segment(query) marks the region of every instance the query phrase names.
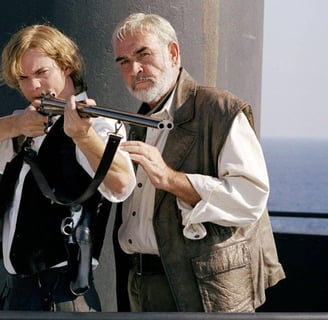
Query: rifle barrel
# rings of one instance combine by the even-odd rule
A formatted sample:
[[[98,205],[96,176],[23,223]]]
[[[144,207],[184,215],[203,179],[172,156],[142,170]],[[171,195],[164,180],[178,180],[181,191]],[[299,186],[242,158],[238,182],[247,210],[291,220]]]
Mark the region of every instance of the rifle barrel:
[[[111,118],[132,124],[143,126],[150,127],[163,130],[170,130],[174,127],[172,121],[168,120],[162,120],[154,118],[149,116],[141,115],[134,113],[93,105],[87,105],[83,103],[77,102],[77,110],[81,116],[88,116],[95,117],[100,116],[104,117]],[[45,97],[41,97],[39,104],[40,104],[39,109],[40,112],[48,115],[60,115],[64,113],[64,109],[66,104],[65,100],[60,99],[52,97],[51,98]]]

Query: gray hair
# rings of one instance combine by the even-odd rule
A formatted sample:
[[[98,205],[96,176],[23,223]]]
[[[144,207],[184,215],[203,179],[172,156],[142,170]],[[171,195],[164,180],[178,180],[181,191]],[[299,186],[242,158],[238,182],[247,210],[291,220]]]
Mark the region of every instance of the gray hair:
[[[150,32],[155,34],[162,40],[165,45],[173,41],[178,43],[178,41],[176,33],[170,22],[158,15],[154,14],[134,13],[129,16],[120,22],[116,27],[112,35],[112,44],[114,47],[116,40],[122,41],[128,33],[134,35],[137,31],[144,32]]]

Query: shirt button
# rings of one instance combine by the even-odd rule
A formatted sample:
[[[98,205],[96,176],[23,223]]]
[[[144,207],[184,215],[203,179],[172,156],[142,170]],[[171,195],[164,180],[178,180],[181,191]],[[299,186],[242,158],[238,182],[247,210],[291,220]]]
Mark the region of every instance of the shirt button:
[[[132,214],[132,216],[136,216],[136,211],[133,211]]]
[[[132,244],[132,240],[130,239],[128,239],[129,244]]]
[[[142,187],[142,183],[138,183],[137,185],[140,189]]]

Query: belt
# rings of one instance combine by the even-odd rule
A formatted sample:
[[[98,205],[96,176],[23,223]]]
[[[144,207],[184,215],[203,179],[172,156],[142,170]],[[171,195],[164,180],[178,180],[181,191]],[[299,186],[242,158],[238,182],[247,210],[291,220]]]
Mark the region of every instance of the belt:
[[[34,274],[30,275],[26,275],[8,274],[7,277],[7,284],[9,288],[39,288],[51,286],[51,285],[56,283],[61,285],[63,282],[62,280],[68,284],[68,274],[67,267],[59,267],[57,268],[53,268]],[[67,278],[67,282],[66,281]]]
[[[143,275],[160,274],[164,274],[165,272],[162,264],[161,259],[158,255],[136,253],[131,255],[130,256],[130,260],[133,267],[136,268],[138,276],[139,275]]]

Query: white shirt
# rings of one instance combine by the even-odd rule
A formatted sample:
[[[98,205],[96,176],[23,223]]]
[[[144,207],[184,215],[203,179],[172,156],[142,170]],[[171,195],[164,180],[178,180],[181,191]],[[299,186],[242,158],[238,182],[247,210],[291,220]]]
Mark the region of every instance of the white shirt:
[[[14,235],[21,196],[24,179],[30,168],[28,164],[24,163],[19,176],[12,206],[9,212],[6,213],[4,218],[3,237],[3,258],[5,267],[8,272],[12,274],[16,273],[10,261],[9,254]],[[130,175],[132,178],[129,186],[124,194],[115,195],[102,183],[98,188],[99,192],[108,200],[114,202],[124,201],[132,192],[132,191],[135,186],[135,177],[132,162],[128,154],[118,149],[118,151],[125,157],[129,164]],[[93,127],[106,142],[110,134],[115,132],[115,128],[116,120],[99,117],[93,119]],[[0,173],[2,173],[7,162],[11,160],[15,155],[15,152],[13,148],[12,139],[8,139],[0,142],[0,152],[1,156],[0,161]],[[92,178],[95,174],[86,158],[79,148],[76,147],[76,157],[78,162]],[[33,138],[34,141],[33,148],[37,153],[46,135]],[[122,136],[122,141],[126,140],[126,133],[123,125],[118,133]],[[58,116],[53,118],[55,122],[58,118]]]
[[[206,230],[203,225],[204,222],[210,222],[224,226],[234,226],[238,227],[252,223],[259,219],[266,207],[269,194],[269,181],[263,153],[259,142],[244,113],[241,111],[236,117],[218,159],[218,177],[207,176],[198,174],[186,174],[195,189],[202,199],[193,207],[177,198],[177,205],[181,211],[184,237],[195,240],[206,237]],[[136,172],[137,185],[133,193],[123,205],[123,222],[119,232],[119,241],[122,248],[127,254],[135,252],[153,254],[159,254],[153,227],[153,218],[155,189],[140,165]],[[168,134],[148,128],[145,142],[154,145],[162,152]],[[172,101],[169,99],[161,113],[171,114]]]

